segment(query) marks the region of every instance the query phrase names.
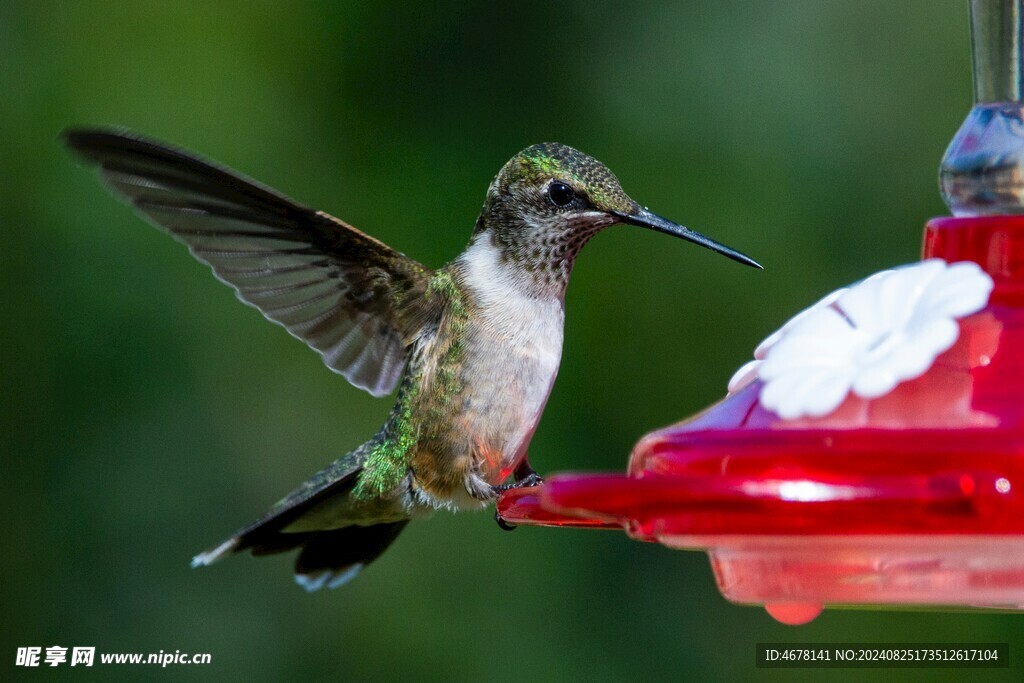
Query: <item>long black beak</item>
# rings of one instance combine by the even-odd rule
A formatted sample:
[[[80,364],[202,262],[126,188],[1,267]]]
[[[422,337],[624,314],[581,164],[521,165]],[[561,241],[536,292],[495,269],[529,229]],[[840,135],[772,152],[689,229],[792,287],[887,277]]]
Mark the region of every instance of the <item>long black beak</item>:
[[[764,269],[761,265],[746,255],[711,239],[705,236],[644,209],[641,209],[632,214],[618,213],[613,214],[623,223],[644,227],[690,241],[723,255],[740,263],[760,269]]]

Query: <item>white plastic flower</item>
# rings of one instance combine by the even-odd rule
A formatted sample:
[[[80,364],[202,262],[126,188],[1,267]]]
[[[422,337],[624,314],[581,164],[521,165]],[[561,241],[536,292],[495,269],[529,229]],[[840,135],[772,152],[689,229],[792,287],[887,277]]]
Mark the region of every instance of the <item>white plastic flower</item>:
[[[754,360],[742,367],[730,380],[729,391],[734,393],[756,379],[762,379],[761,404],[784,419],[825,416],[835,410],[851,392],[867,400],[884,396],[902,382],[919,377],[930,368],[936,357],[953,346],[959,334],[957,319],[978,311],[987,304],[994,283],[973,261],[948,264],[940,259],[932,259],[876,274],[848,288],[838,290],[796,316],[757,347]]]

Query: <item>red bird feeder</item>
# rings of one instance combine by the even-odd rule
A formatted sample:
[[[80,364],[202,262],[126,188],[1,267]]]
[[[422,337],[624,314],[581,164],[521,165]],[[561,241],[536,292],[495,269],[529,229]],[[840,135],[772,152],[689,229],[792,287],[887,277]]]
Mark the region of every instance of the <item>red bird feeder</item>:
[[[943,195],[957,217],[934,219],[926,226],[922,264],[883,273],[825,299],[765,341],[756,360],[739,373],[732,394],[694,417],[644,437],[632,452],[627,474],[556,475],[540,487],[509,491],[499,499],[499,515],[509,523],[623,529],[634,539],[708,552],[719,589],[732,602],[763,605],[779,621],[796,624],[812,620],[825,605],[927,605],[1024,610],[1024,300],[1024,214],[1024,189],[1024,106],[1021,101],[1021,0],[971,3],[976,105],[947,151],[941,175]]]

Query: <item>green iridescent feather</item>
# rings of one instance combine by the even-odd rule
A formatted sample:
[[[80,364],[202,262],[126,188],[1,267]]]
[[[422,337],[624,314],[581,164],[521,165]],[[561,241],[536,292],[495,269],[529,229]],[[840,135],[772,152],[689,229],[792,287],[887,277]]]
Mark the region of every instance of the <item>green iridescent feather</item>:
[[[424,432],[432,424],[439,424],[444,418],[444,407],[462,388],[458,375],[458,367],[463,351],[463,340],[469,317],[462,293],[447,270],[442,269],[432,276],[426,291],[427,299],[440,295],[445,301],[448,346],[437,365],[437,380],[440,384],[441,401],[433,403],[424,420],[413,410],[423,381],[422,370],[412,370],[400,388],[398,401],[390,417],[384,438],[373,446],[366,459],[359,480],[352,493],[355,500],[364,501],[383,497],[395,489],[406,475],[415,448]]]

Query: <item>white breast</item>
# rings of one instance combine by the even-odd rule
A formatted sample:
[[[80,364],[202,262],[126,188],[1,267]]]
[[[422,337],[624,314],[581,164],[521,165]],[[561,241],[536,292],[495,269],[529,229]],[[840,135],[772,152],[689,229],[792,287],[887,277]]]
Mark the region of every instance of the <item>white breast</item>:
[[[529,275],[503,259],[487,232],[479,234],[460,258],[464,287],[477,305],[473,326],[473,340],[471,344],[473,374],[471,390],[472,402],[477,408],[475,427],[481,440],[502,453],[502,469],[513,467],[523,455],[545,405],[560,364],[564,323],[563,291],[534,287]]]

